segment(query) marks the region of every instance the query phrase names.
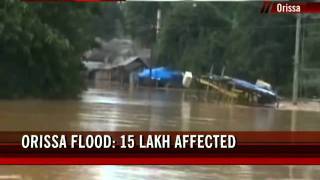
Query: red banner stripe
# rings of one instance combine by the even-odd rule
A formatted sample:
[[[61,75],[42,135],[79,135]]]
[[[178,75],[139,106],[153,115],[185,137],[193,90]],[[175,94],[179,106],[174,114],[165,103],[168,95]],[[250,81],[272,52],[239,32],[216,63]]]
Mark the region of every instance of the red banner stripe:
[[[250,165],[320,165],[320,158],[231,158],[225,157],[227,158],[0,158],[0,164],[7,165],[245,165],[243,164]]]

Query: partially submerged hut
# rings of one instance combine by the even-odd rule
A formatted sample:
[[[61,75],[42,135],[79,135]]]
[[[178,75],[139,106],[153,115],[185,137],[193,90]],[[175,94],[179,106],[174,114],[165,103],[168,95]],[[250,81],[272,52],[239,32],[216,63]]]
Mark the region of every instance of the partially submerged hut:
[[[104,81],[111,84],[135,84],[137,77],[137,72],[141,69],[147,68],[150,60],[151,53],[150,49],[145,49],[137,48],[131,40],[125,39],[114,39],[108,42],[106,42],[100,39],[95,40],[100,46],[85,53],[84,58],[84,63],[87,68],[88,72],[90,78],[96,81]]]
[[[101,68],[96,71],[95,79],[99,81],[110,81],[108,82],[113,83],[117,82],[121,84],[127,83],[131,84],[131,85],[136,83],[137,81],[137,72],[140,70],[148,67],[148,65],[144,60],[139,57],[135,56],[137,57],[132,57],[119,63],[115,64],[108,64]]]

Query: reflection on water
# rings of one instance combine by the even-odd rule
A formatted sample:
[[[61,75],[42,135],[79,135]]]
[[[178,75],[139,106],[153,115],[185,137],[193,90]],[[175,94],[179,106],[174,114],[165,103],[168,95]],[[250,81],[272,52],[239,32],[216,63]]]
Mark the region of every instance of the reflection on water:
[[[169,179],[181,179],[185,180],[204,179],[223,179],[221,180],[230,179],[250,180],[253,179],[265,179],[269,180],[274,179],[320,179],[320,167],[314,166],[248,166],[242,165],[240,166],[9,166],[0,168],[0,179],[22,179],[31,180],[35,179],[48,180],[46,179],[62,180],[77,179],[77,180],[100,179],[152,179],[156,180]]]
[[[208,103],[194,99],[194,92],[187,92],[176,90],[158,90],[142,89],[138,91],[114,90],[102,90],[92,89],[84,93],[80,101],[53,101],[31,100],[0,101],[0,113],[1,123],[0,130],[91,130],[95,131],[100,130],[106,131],[121,130],[197,130],[201,131],[210,130],[257,131],[299,130],[314,131],[320,130],[320,112],[288,111],[283,111],[272,108],[239,106],[213,103]]]
[[[91,89],[84,93],[80,101],[53,101],[31,100],[0,101],[0,117],[1,123],[0,130],[81,130],[104,131],[127,130],[158,130],[213,131],[217,130],[248,131],[286,131],[290,130],[320,131],[320,112],[282,111],[271,108],[239,106],[206,102],[200,100],[198,92],[174,90],[162,90],[142,89],[131,91],[115,89],[105,90]],[[313,166],[187,166],[34,166],[30,167],[22,166],[1,166],[0,171],[0,179],[105,179],[223,179],[319,179],[320,168]]]

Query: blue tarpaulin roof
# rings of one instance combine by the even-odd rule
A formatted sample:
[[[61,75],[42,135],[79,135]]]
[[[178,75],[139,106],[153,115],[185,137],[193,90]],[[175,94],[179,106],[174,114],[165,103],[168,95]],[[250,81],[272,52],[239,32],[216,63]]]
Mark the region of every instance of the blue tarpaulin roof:
[[[153,68],[151,74],[151,79],[160,80],[169,80],[173,78],[182,74],[182,72],[169,69],[170,68],[161,67],[157,67],[159,68]],[[150,69],[145,69],[138,74],[139,78],[150,78]]]

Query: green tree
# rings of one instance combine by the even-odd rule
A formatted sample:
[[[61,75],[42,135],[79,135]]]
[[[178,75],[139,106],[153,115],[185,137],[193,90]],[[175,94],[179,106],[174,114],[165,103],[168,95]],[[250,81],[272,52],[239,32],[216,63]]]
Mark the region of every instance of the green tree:
[[[257,79],[260,78],[269,82],[276,86],[283,93],[288,94],[291,88],[292,76],[292,58],[294,51],[295,17],[291,15],[278,15],[276,16],[260,15],[259,10],[261,3],[254,2],[246,3],[194,3],[188,2],[173,5],[172,10],[167,13],[161,30],[160,37],[157,46],[157,61],[159,65],[164,65],[185,70],[190,70],[197,74],[204,74],[209,72],[210,67],[213,63],[215,68],[215,73],[220,74],[222,68],[226,66],[226,73],[232,76],[245,79],[253,82]]]
[[[83,4],[63,3],[44,4],[24,3],[17,0],[4,0],[0,2],[0,97],[5,98],[32,97],[59,98],[69,98],[76,97],[81,91],[83,86],[81,76],[82,64],[80,59],[84,51],[93,45],[93,40],[95,36],[102,35],[93,28],[97,28],[91,23],[96,21],[101,15],[102,7],[96,4]],[[109,32],[114,34],[114,31]]]
[[[159,7],[159,3],[151,2],[127,2],[125,5],[124,11],[126,20],[126,28],[127,32],[130,36],[133,39],[137,42],[142,46],[147,47],[151,47],[155,41],[156,35],[156,27],[157,11]]]

